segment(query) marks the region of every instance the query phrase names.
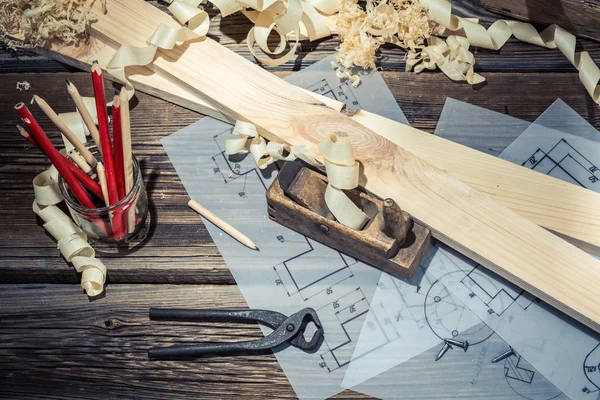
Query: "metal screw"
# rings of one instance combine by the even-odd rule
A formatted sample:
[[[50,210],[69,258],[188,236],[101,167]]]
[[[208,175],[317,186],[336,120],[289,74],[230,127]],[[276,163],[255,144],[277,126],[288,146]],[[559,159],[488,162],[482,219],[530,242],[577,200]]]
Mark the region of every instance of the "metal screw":
[[[435,361],[437,361],[442,358],[445,353],[450,349],[452,349],[452,346],[448,343],[446,342],[445,341],[443,346],[438,353],[436,357]]]
[[[319,228],[320,228],[320,229],[323,233],[327,233],[329,230],[330,229],[326,226],[322,224],[321,224]]]
[[[469,346],[469,342],[466,340],[463,342],[452,339],[444,339],[445,343],[456,346],[461,348],[466,352]]]
[[[501,361],[515,354],[515,352],[513,348],[509,346],[509,349],[501,354],[492,359],[491,363],[496,363]]]
[[[295,328],[296,327],[292,324],[289,324],[286,326],[286,330],[289,332],[293,332]]]

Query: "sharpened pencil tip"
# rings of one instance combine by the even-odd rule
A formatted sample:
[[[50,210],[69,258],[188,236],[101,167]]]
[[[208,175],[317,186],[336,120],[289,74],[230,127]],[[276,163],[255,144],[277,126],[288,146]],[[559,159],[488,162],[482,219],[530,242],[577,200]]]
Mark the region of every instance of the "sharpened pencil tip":
[[[93,59],[92,64],[98,64],[98,60],[94,60]]]
[[[68,86],[72,85],[71,81],[69,79],[65,79]]]

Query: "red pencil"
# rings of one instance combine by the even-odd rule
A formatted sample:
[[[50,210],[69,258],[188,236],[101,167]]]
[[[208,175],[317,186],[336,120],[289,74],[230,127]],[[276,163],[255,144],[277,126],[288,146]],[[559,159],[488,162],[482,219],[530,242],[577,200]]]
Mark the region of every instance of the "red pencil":
[[[117,91],[113,99],[112,114],[113,141],[114,153],[114,159],[116,180],[119,199],[123,199],[125,196],[125,181],[124,170],[123,147],[121,125],[121,120],[120,101],[119,92]]]
[[[104,84],[102,71],[96,60],[92,64],[92,77],[95,100],[98,119],[99,132],[107,184],[108,197],[111,205],[115,204],[119,201],[119,197],[116,180],[114,161],[109,132],[108,119],[104,90]],[[124,235],[122,212],[115,210],[111,221],[115,239],[121,239]]]
[[[102,194],[101,189],[99,184],[75,165],[68,160],[65,156],[59,153],[61,157],[67,161],[67,165],[78,181],[95,195],[102,198]],[[26,138],[29,142],[37,148],[39,147],[33,138],[26,130],[22,125],[18,124],[17,127],[22,136]]]
[[[96,60],[92,65],[92,76],[94,93],[97,113],[100,139],[104,164],[106,173],[108,194],[111,205],[117,203],[119,199],[116,180],[113,153],[111,145],[108,123],[108,117],[104,89],[104,84],[102,71]]]
[[[102,191],[100,185],[82,170],[74,164],[63,155],[59,153],[61,157],[66,162],[69,169],[77,180],[85,187],[91,192],[98,197],[102,199]]]
[[[72,164],[56,150],[25,104],[21,102],[14,106],[27,126],[34,140],[56,168],[80,203],[87,208],[95,208],[95,205],[71,171],[68,165]]]

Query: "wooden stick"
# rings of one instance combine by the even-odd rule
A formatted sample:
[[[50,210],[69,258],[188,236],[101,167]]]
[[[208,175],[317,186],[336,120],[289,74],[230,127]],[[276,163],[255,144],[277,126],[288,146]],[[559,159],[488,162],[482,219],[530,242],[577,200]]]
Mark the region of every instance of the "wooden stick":
[[[35,141],[39,147],[50,160],[63,178],[79,202],[86,208],[96,208],[93,202],[89,197],[81,185],[77,180],[71,171],[68,166],[70,162],[56,150],[27,107],[21,102],[14,106],[27,125]]]
[[[40,108],[50,119],[85,160],[92,167],[97,164],[97,160],[64,122],[54,111],[45,100],[34,94],[33,99]]]
[[[124,159],[122,130],[121,125],[121,109],[120,105],[121,103],[119,93],[117,91],[113,99],[112,114],[113,142],[115,173],[119,198],[119,199],[123,199],[127,193],[125,187]]]
[[[75,85],[67,79],[67,89],[76,106],[77,109],[90,133],[94,142],[98,148],[98,149],[102,155],[102,150],[100,141],[99,132],[84,102]]]
[[[120,111],[122,144],[123,160],[124,181],[125,185],[125,196],[129,195],[129,194],[133,188],[134,183],[131,136],[129,105],[128,95],[124,87],[120,92]],[[135,207],[130,207],[127,220],[128,228],[128,232],[131,233],[135,228]]]
[[[256,250],[258,249],[254,242],[235,228],[207,209],[194,200],[190,200],[187,205],[216,226],[221,229],[244,245],[252,249]]]
[[[29,143],[35,147],[39,147],[33,138],[25,128],[21,124],[17,124],[16,126],[19,132]]]
[[[73,149],[69,151],[69,156],[74,163],[91,178],[94,179],[97,175],[92,172],[92,168],[82,156],[78,153],[76,149]]]
[[[314,155],[318,154],[317,143],[330,135],[342,132],[351,141],[356,159],[361,165],[361,186],[382,198],[390,197],[417,220],[430,228],[435,237],[586,325],[600,332],[600,261],[508,209],[479,192],[345,116],[325,106],[314,98],[209,38],[171,49],[160,49],[161,56],[154,59],[152,66],[156,73],[169,77],[218,107],[232,119],[242,119],[259,126],[266,139],[306,146]],[[91,24],[90,33],[118,44],[144,45],[157,25],[179,26],[168,15],[141,0],[106,0],[108,14],[102,14],[100,5],[94,5],[93,10],[98,11],[98,21]],[[137,18],[128,18],[133,13]]]
[[[103,165],[102,162],[99,162],[96,167],[97,171],[98,177],[102,191],[104,201],[107,207],[110,206],[110,201],[109,199],[107,186],[106,179],[105,170]]]

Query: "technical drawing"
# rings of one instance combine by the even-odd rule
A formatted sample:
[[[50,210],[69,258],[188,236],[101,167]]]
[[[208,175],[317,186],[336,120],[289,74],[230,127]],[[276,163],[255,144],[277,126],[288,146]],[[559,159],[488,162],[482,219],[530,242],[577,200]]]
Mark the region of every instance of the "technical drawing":
[[[536,151],[524,161],[521,165],[540,172],[569,182],[590,189],[593,184],[600,188],[600,172],[599,168],[568,142],[566,139],[562,138],[550,150],[545,151],[538,147]]]
[[[563,393],[551,384],[524,359],[519,354],[515,354],[505,359],[504,370],[504,374],[506,381],[513,391],[521,397],[525,399],[534,400],[550,400],[559,396]]]
[[[593,389],[584,388],[586,393],[597,392],[600,388],[600,343],[595,347],[594,347],[586,357],[583,364],[583,370],[586,377],[593,386]]]
[[[465,274],[461,271],[456,271],[443,276],[432,284],[427,293],[424,303],[424,307],[426,320],[433,333],[442,340],[446,338],[454,338],[461,341],[468,340],[471,346],[479,344],[487,339],[495,332],[485,324],[479,324],[473,325],[471,321],[464,317],[473,313],[445,286],[443,282],[463,281]]]
[[[351,85],[348,81],[346,81],[332,88],[325,78],[320,80],[320,81],[309,86],[306,89],[318,94],[334,99],[343,103],[351,109],[355,110],[361,108],[361,107],[352,90]]]
[[[302,301],[320,301],[317,297],[322,296],[322,306],[316,310],[327,310],[334,313],[338,326],[327,326],[328,335],[324,342],[327,351],[321,354],[321,366],[331,372],[345,366],[350,362],[354,348],[353,343],[360,333],[364,317],[369,309],[369,304],[360,286],[356,286],[352,291],[332,300],[336,285],[354,277],[351,266],[357,263],[357,260],[301,235],[306,246],[302,251],[273,266],[275,286],[284,290],[288,297],[299,296]],[[263,197],[269,188],[257,167],[249,168],[244,160],[246,155],[226,156],[221,144],[232,133],[232,129],[227,129],[213,136],[214,142],[220,151],[211,157],[214,164],[213,174],[219,175],[225,185],[234,185],[234,190],[240,198],[246,198],[249,193],[256,194],[257,189]],[[326,83],[324,89],[339,99],[343,90],[339,88],[332,90]],[[289,242],[283,234],[276,238],[282,244]],[[314,260],[319,260],[319,268],[313,268]],[[339,333],[333,336],[332,331]]]

